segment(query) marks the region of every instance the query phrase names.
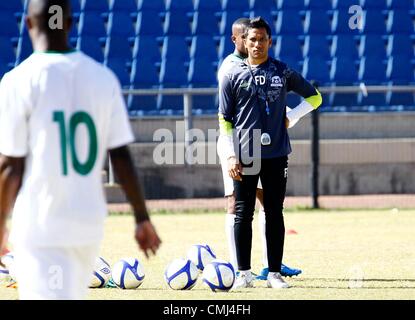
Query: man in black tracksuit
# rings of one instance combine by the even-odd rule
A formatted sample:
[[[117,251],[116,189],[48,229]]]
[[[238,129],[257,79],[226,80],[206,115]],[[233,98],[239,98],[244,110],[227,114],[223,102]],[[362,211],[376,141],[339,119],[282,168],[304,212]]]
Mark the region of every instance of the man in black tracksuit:
[[[228,173],[234,180],[236,203],[235,235],[238,265],[240,274],[235,283],[234,288],[253,286],[251,270],[252,222],[255,205],[255,193],[259,176],[263,186],[266,221],[266,233],[269,270],[267,285],[273,288],[284,288],[289,287],[280,274],[285,232],[282,210],[286,191],[288,156],[291,149],[287,128],[290,121],[297,120],[319,106],[322,101],[320,93],[298,73],[282,62],[268,57],[268,51],[272,43],[270,26],[261,18],[253,18],[250,23],[246,33],[245,42],[249,55],[247,59],[235,65],[222,79],[219,85],[219,114],[221,135],[227,138]],[[293,91],[305,98],[299,105],[288,113],[286,111],[286,96],[289,91]],[[252,168],[248,168],[249,163],[253,163]]]

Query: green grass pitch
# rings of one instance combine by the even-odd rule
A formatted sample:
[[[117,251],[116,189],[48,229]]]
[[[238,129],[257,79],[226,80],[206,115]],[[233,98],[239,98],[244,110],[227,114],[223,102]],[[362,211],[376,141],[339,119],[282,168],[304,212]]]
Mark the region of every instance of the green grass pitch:
[[[168,288],[163,278],[164,269],[172,259],[185,256],[189,247],[196,243],[208,243],[219,258],[227,259],[227,248],[224,231],[224,213],[215,212],[205,213],[159,213],[153,215],[153,220],[163,242],[157,256],[146,259],[138,249],[133,237],[133,217],[128,215],[112,215],[107,219],[105,236],[100,254],[112,265],[122,257],[137,257],[144,265],[146,276],[142,285],[136,290],[122,290],[117,288],[95,289],[89,290],[88,299],[135,299],[170,300],[174,299],[207,300],[235,299],[246,300],[269,300],[316,299],[320,300],[345,299],[415,299],[415,210],[384,210],[322,211],[290,210],[285,213],[285,222],[286,230],[295,230],[298,234],[286,234],[285,243],[284,264],[304,270],[300,276],[287,280],[292,288],[284,290],[267,289],[265,281],[255,281],[255,288],[237,290],[224,293],[212,293],[199,279],[197,284],[191,291],[175,291]],[[261,269],[261,250],[257,224],[257,213],[253,225],[253,233],[252,268],[255,273]],[[0,299],[17,299],[17,290],[0,285]]]

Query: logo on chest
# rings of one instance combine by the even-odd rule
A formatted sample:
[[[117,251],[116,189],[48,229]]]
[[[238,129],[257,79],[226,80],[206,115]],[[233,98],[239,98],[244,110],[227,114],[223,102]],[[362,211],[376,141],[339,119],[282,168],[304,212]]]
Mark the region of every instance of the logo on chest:
[[[271,82],[270,86],[273,87],[283,87],[283,84],[281,78],[278,76],[274,76],[271,78]]]

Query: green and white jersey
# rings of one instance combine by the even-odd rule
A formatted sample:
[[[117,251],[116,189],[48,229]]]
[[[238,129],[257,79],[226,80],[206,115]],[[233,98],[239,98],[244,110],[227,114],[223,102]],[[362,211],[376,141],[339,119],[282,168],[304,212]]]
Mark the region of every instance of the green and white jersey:
[[[233,54],[229,54],[223,61],[220,66],[218,70],[217,79],[218,77],[218,82],[220,85],[222,77],[225,75],[232,69],[232,67],[239,63],[243,61],[243,58],[237,54],[235,53],[231,53]]]
[[[13,70],[5,75],[0,84],[0,152],[6,156],[26,158],[25,169],[22,186],[18,195],[13,212],[11,239],[14,244],[27,244],[33,246],[75,246],[96,243],[102,239],[104,219],[107,213],[101,173],[108,149],[124,146],[134,140],[119,82],[111,71],[79,51],[64,53],[35,53]]]

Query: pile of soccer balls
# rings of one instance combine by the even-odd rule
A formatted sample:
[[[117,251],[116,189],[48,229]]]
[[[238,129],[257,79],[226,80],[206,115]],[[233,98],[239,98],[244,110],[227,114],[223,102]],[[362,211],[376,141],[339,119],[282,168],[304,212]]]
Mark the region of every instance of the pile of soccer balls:
[[[167,267],[164,276],[165,280],[169,287],[175,290],[188,290],[194,287],[196,283],[200,273],[202,273],[202,282],[215,292],[220,292],[229,291],[233,286],[235,279],[235,271],[231,263],[216,258],[216,256],[210,247],[206,245],[197,244],[192,246],[187,253],[187,257],[185,258],[174,259]]]
[[[208,286],[213,292],[222,291],[229,291],[233,286],[235,279],[235,271],[233,267],[229,262],[217,259],[211,248],[207,245],[196,244],[190,247],[185,258],[174,259],[167,267],[164,274],[164,278],[167,284],[171,289],[178,290],[188,290],[194,287],[200,275],[204,284]],[[89,287],[94,288],[117,287],[123,289],[136,289],[143,283],[145,276],[144,268],[137,258],[125,258],[118,261],[112,267],[101,257],[96,259],[94,270]],[[17,280],[14,274],[14,260],[13,253],[10,252],[1,258],[6,268],[0,268],[0,282],[11,283],[15,283]]]

